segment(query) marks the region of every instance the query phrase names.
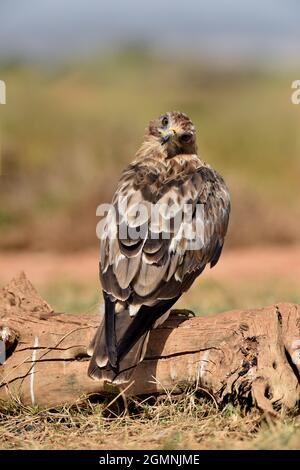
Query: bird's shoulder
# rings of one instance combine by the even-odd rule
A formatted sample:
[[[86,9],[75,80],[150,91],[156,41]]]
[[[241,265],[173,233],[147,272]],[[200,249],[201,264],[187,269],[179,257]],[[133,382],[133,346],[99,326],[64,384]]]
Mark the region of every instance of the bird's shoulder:
[[[225,182],[218,172],[196,155],[178,155],[172,158],[168,159],[159,158],[159,155],[151,155],[142,159],[138,159],[132,162],[122,173],[117,189],[116,194],[125,194],[131,191],[140,192],[142,198],[152,203],[156,203],[169,192],[174,190],[184,197],[188,192],[198,198],[200,202],[205,202],[209,194],[211,196],[224,193],[225,200],[227,199],[228,191]]]

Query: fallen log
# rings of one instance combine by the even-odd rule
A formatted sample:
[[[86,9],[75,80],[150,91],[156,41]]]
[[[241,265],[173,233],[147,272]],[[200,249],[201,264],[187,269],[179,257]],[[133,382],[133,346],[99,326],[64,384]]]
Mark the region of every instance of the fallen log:
[[[219,404],[229,401],[251,404],[271,413],[283,407],[289,409],[295,407],[299,400],[300,362],[300,305],[283,303],[269,307],[244,311],[234,311],[203,317],[187,318],[178,311],[156,330],[152,331],[145,360],[137,366],[130,386],[123,392],[127,395],[146,395],[167,393],[180,393],[188,387],[194,387],[210,395]],[[115,391],[112,385],[92,380],[87,375],[88,360],[87,348],[101,319],[87,314],[80,315],[58,314],[41,298],[25,275],[21,274],[0,291],[0,346],[2,343],[2,364],[0,368],[0,400],[8,400],[16,395],[23,404],[49,407],[77,402],[87,396],[106,394]]]

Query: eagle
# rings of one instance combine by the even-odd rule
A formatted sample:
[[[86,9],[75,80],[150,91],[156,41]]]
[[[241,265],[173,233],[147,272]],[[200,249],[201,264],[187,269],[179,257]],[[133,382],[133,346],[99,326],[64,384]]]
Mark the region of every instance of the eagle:
[[[164,322],[170,313],[170,309],[184,292],[188,290],[207,265],[215,266],[221,254],[228,226],[230,211],[230,195],[223,178],[197,155],[196,134],[195,127],[187,115],[181,112],[169,112],[151,121],[146,131],[143,143],[137,152],[134,160],[122,173],[110,207],[103,219],[101,235],[99,271],[105,310],[101,323],[87,351],[91,357],[87,374],[94,379],[123,384],[129,381],[137,365],[145,356],[150,331]]]

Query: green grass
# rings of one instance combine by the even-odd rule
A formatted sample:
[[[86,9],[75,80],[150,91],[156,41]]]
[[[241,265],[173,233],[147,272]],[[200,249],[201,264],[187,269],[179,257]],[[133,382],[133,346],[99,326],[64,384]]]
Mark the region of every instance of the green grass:
[[[258,285],[255,281],[233,282],[219,282],[208,280],[205,278],[198,280],[188,292],[184,294],[176,304],[176,308],[189,309],[202,316],[237,309],[250,309],[274,304],[285,301],[300,304],[300,297],[298,286],[290,281],[285,282],[283,279],[269,279]],[[103,301],[99,286],[95,283],[76,282],[72,280],[68,280],[58,279],[59,280],[49,282],[39,289],[40,293],[50,304],[57,312],[81,313],[85,312],[96,313],[101,306]]]
[[[96,313],[102,302],[101,292],[99,286],[86,284],[73,281],[66,281],[58,280],[56,281],[52,281],[48,283],[41,290],[42,297],[46,298],[50,305],[54,308],[56,312],[83,313]]]

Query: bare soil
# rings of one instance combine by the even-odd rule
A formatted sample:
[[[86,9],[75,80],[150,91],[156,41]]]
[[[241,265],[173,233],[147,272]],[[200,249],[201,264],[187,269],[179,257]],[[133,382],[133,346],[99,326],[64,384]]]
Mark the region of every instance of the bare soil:
[[[223,281],[224,280],[237,282],[241,280],[262,282],[271,278],[281,277],[294,283],[300,280],[300,245],[292,245],[290,246],[267,246],[229,250],[225,250],[217,266],[213,270],[206,269],[204,276],[208,279]],[[98,249],[71,253],[35,252],[0,252],[0,284],[4,285],[20,271],[24,270],[31,281],[37,286],[43,285],[54,279],[66,278],[77,282],[95,282],[98,278]]]

